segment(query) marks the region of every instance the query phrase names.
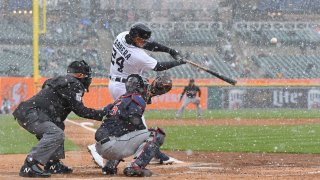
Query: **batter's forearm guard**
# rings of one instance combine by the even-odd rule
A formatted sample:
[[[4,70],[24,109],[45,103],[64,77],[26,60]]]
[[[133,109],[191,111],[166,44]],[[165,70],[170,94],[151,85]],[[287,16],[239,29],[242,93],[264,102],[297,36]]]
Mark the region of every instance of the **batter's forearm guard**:
[[[165,45],[160,44],[156,42],[147,42],[144,46],[143,48],[150,51],[157,52],[165,52],[169,53],[171,49],[170,48],[165,46]]]

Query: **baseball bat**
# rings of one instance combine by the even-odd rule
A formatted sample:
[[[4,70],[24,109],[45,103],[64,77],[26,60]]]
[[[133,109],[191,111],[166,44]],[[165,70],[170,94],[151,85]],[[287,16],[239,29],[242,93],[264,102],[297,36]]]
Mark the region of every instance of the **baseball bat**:
[[[185,62],[194,66],[200,69],[205,71],[214,76],[232,85],[236,85],[237,81],[235,80],[220,74],[209,69],[200,65],[189,60],[184,59]]]

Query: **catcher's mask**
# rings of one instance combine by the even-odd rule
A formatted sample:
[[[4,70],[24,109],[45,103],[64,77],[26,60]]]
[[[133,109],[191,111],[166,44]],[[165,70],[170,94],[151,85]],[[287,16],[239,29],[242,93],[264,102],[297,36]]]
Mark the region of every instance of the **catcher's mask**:
[[[129,93],[137,93],[142,95],[145,100],[147,100],[147,97],[146,99],[149,84],[144,80],[143,79],[140,75],[136,74],[132,74],[127,77],[127,80],[125,84],[126,92]]]
[[[67,73],[75,74],[76,73],[80,73],[84,75],[84,78],[77,78],[84,86],[87,92],[89,92],[89,87],[92,81],[91,73],[92,75],[91,67],[83,60],[81,61],[74,61],[70,63],[67,69]]]

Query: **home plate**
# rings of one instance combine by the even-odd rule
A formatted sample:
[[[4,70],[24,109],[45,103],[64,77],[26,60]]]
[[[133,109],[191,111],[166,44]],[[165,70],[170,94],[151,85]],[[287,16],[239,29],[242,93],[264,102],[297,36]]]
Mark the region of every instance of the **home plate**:
[[[193,164],[188,167],[191,169],[206,170],[222,170],[223,168],[221,167],[221,163],[195,163],[197,164]]]
[[[179,164],[184,163],[184,162],[171,157],[170,158],[173,162],[172,163],[168,163],[169,165],[172,164]],[[154,158],[148,163],[153,165],[156,164],[160,164],[159,160],[158,160]]]
[[[161,165],[153,166],[152,164],[152,169],[167,169],[182,168],[186,168],[190,167],[193,163],[189,163],[183,162],[185,163],[179,163],[168,165]]]

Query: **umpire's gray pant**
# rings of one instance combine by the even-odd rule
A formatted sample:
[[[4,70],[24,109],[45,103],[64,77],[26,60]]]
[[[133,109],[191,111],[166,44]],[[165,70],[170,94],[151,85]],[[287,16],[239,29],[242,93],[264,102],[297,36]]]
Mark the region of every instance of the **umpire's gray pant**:
[[[190,98],[186,96],[183,102],[181,107],[180,108],[177,112],[176,114],[176,118],[179,118],[180,116],[183,112],[187,105],[191,103],[195,104],[197,108],[197,115],[198,117],[202,116],[202,112],[200,106],[200,98],[198,97]]]
[[[131,132],[120,137],[109,137],[110,141],[107,142],[102,144],[99,142],[96,143],[96,148],[98,153],[104,158],[110,160],[120,160],[124,158],[128,157],[134,154],[135,154],[139,147],[143,142],[149,138],[151,132],[147,129]]]
[[[32,148],[29,154],[32,158],[44,165],[50,160],[56,160],[65,158],[64,147],[64,131],[56,125],[48,120],[51,120],[48,116],[43,113],[36,110],[31,110],[26,116],[24,121],[21,122],[18,118],[18,124],[29,132],[35,135],[39,140],[38,144]],[[45,119],[39,119],[39,117],[43,118]]]

